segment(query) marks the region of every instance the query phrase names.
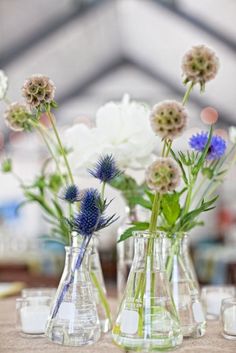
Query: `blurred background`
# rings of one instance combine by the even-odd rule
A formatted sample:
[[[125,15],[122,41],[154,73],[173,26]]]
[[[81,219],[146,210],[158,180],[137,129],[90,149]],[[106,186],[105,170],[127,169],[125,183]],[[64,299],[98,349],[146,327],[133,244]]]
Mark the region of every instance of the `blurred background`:
[[[236,96],[236,26],[236,2],[232,0],[219,1],[211,0],[189,1],[185,0],[22,0],[0,0],[0,69],[4,70],[9,78],[9,97],[13,100],[20,100],[20,90],[25,79],[33,73],[42,73],[49,76],[57,85],[56,99],[60,107],[57,113],[58,124],[64,129],[74,123],[78,117],[85,116],[94,119],[96,111],[101,105],[110,100],[120,100],[124,93],[128,92],[132,98],[153,104],[166,98],[181,99],[185,89],[181,82],[181,59],[186,50],[193,45],[204,43],[214,49],[220,58],[221,66],[217,78],[208,84],[206,93],[201,97],[197,89],[192,94],[189,106],[191,113],[190,127],[201,126],[199,115],[203,107],[212,106],[219,112],[219,128],[226,128],[236,124],[235,108]],[[63,267],[63,247],[59,245],[40,241],[40,236],[47,233],[47,227],[37,206],[31,205],[18,210],[18,206],[23,197],[14,176],[0,174],[0,282],[20,281],[29,286],[56,286]],[[234,169],[220,190],[221,199],[216,210],[207,215],[206,226],[191,233],[191,247],[200,282],[206,284],[236,283],[236,169]],[[3,116],[5,107],[2,102],[0,109],[0,158],[10,155],[13,157],[17,174],[29,180],[36,174],[45,155],[45,151],[34,134],[19,134],[10,132],[5,126]],[[99,246],[105,278],[113,294],[115,290],[116,274],[116,241],[118,223],[109,236],[101,237]],[[124,215],[124,202],[118,197],[116,206],[120,213]]]

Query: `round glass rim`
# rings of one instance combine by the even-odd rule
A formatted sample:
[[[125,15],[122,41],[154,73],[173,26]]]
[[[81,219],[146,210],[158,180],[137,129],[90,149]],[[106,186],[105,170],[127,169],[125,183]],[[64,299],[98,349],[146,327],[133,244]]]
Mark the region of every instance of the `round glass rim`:
[[[167,236],[167,234],[171,234],[170,233],[163,231],[158,231],[151,232],[148,230],[135,230],[137,231],[133,231],[132,233],[135,238],[154,238],[156,239],[161,238],[171,239],[176,238],[180,235],[183,237],[187,237],[188,235],[188,233],[184,232],[174,232],[174,234],[170,236]]]
[[[232,297],[230,297],[222,299],[221,305],[228,304],[236,305],[236,296]]]
[[[201,292],[203,292],[210,289],[212,290],[216,290],[216,291],[224,289],[223,290],[233,289],[236,293],[236,289],[234,285],[204,285],[203,287],[202,285]]]
[[[32,296],[22,297],[18,297],[14,300],[16,300],[16,303],[32,303],[49,301],[53,300],[51,299],[53,298],[47,295],[43,295],[45,296]]]
[[[73,252],[79,253],[80,250],[84,248],[83,247],[78,245],[79,246],[68,245],[67,244],[64,248],[66,252],[70,252],[68,251],[73,250]],[[84,252],[90,251],[88,252],[92,251],[92,247],[93,246],[89,245],[87,246],[86,247],[86,251]]]

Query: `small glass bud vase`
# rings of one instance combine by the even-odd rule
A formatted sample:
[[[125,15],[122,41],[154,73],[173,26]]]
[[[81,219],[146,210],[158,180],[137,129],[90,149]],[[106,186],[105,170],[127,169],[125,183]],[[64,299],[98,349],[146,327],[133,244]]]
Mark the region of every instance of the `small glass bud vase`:
[[[206,322],[204,310],[201,300],[201,296],[196,274],[189,252],[188,235],[182,233],[180,234],[176,234],[169,237],[164,236],[163,257],[167,273],[171,286],[173,297],[179,317],[182,331],[184,337],[189,337],[196,338],[201,337],[205,334],[206,328]]]
[[[89,271],[90,267],[91,248],[86,249],[81,265],[77,268],[76,265],[81,248],[72,246],[74,247],[65,247],[66,252],[65,265],[61,279],[50,313],[46,329],[46,335],[52,342],[69,346],[81,346],[95,343],[100,337],[101,333],[99,320],[96,305],[96,301]]]
[[[169,350],[174,348],[182,343],[182,336],[179,321],[165,269],[162,259],[162,236],[157,233],[155,234],[147,232],[135,232],[135,252],[133,261],[126,287],[125,293],[121,302],[119,312],[112,331],[113,339],[116,344],[125,350],[148,352],[158,350]]]

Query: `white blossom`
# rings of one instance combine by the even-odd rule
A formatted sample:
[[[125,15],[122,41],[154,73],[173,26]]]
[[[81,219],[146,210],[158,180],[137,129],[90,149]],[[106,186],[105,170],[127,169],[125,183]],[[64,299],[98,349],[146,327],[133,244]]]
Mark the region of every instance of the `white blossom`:
[[[83,170],[97,160],[98,156],[104,154],[113,154],[120,168],[126,168],[141,169],[146,167],[152,160],[152,154],[157,144],[158,140],[151,128],[149,120],[150,110],[148,106],[138,102],[130,101],[128,95],[124,95],[123,99],[120,103],[113,102],[109,102],[98,109],[96,116],[96,127],[90,128],[83,124],[77,124],[70,128],[66,132],[66,144],[72,152],[69,155],[69,160],[75,174]]]

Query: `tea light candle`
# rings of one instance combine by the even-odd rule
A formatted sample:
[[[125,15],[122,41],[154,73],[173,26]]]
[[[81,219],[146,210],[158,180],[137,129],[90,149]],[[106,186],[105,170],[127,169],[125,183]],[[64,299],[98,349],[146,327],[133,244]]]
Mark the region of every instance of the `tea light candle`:
[[[204,286],[202,289],[201,297],[203,304],[205,308],[206,316],[208,320],[217,320],[219,319],[222,300],[224,300],[235,295],[235,290],[234,286]]]
[[[45,332],[45,328],[46,324],[49,314],[49,306],[45,305],[36,305],[32,306],[25,306],[20,309],[21,324],[21,328],[23,333],[32,334],[42,334]]]
[[[222,300],[228,297],[229,297],[229,295],[228,293],[220,292],[211,292],[207,294],[206,302],[207,304],[207,312],[210,314],[218,316],[220,315],[220,311],[221,305]]]
[[[37,297],[33,296],[34,297],[20,298],[16,298],[17,320],[17,328],[22,334],[27,335],[42,335],[45,333],[45,329],[47,321],[50,311],[51,297],[45,296],[41,296]]]
[[[224,328],[224,332],[229,335],[235,335],[236,337],[236,306],[234,306],[226,308],[223,314]]]

